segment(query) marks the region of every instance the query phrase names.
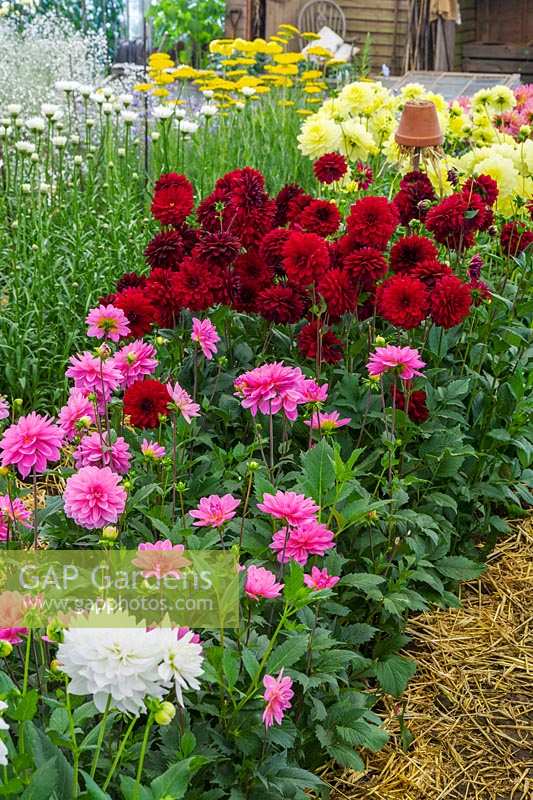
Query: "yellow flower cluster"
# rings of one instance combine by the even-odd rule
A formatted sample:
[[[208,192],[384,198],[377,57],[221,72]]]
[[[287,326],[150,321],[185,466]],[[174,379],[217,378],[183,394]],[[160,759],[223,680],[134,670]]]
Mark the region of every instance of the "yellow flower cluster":
[[[453,160],[453,166],[465,177],[484,175],[490,175],[498,184],[499,194],[496,206],[497,210],[509,217],[517,212],[516,197],[521,198],[518,205],[533,198],[533,141],[529,139],[523,142],[517,142],[509,135],[501,135],[499,142],[487,146],[477,147],[470,150],[465,154]]]
[[[200,70],[184,64],[178,66],[166,53],[154,53],[148,58],[147,73],[148,81],[134,86],[135,90],[169,100],[171,96],[180,95],[184,82],[190,82],[222,110],[233,107],[242,108],[246,100],[257,100],[263,95],[274,93],[274,102],[285,108],[301,105],[297,112],[303,114],[313,113],[307,107],[322,103],[327,89],[326,77],[327,69],[335,67],[330,51],[310,45],[306,53],[294,51],[288,47],[295,37],[308,41],[318,38],[316,34],[300,31],[293,25],[283,24],[275,35],[268,40],[257,38],[250,41],[242,38],[213,40],[208,47],[214,64],[212,68]],[[281,95],[273,90],[282,90]]]

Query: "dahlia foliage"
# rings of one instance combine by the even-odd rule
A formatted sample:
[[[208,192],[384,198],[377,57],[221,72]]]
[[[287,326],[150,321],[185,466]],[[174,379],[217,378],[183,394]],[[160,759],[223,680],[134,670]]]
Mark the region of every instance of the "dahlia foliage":
[[[531,503],[531,453],[523,375],[528,352],[526,295],[533,230],[528,209],[502,223],[499,183],[487,173],[449,175],[454,190],[441,193],[426,171],[404,171],[387,192],[374,191],[376,170],[366,160],[374,146],[354,122],[350,146],[337,142],[335,127],[325,125],[329,147],[320,153],[321,119],[305,126],[302,145],[316,156],[313,170],[320,197],[293,183],[270,195],[263,174],[249,166],[226,173],[202,196],[183,173],[163,173],[154,185],[144,267],[121,275],[86,315],[85,341],[64,367],[69,393],[53,418],[0,396],[0,542],[2,549],[134,551],[145,591],[163,579],[181,580],[188,552],[209,551],[232,556],[242,610],[236,627],[200,628],[186,611],[178,624],[128,626],[119,614],[116,627],[92,626],[94,608],[79,621],[59,612],[45,630],[33,624],[46,598],[0,593],[0,765],[10,794],[34,796],[44,762],[55,765],[45,791],[56,797],[299,798],[322,784],[316,769],[332,760],[355,771],[365,768],[361,751],[383,747],[390,731],[374,708],[383,695],[399,696],[417,667],[401,650],[408,613],[456,603],[456,582],[482,574],[481,546],[506,530],[505,515]],[[361,87],[340,92],[343,104],[373,98]],[[351,202],[341,187],[348,178],[356,188]]]

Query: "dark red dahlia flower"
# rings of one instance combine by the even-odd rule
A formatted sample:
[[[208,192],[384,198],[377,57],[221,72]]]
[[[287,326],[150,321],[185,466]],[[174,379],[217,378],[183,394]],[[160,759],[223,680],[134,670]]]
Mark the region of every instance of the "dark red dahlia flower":
[[[301,354],[305,357],[311,359],[316,359],[318,349],[320,352],[320,360],[326,363],[335,364],[343,358],[343,344],[335,335],[332,331],[324,326],[315,319],[311,322],[305,325],[300,331],[297,338],[298,348]]]
[[[250,167],[244,167],[243,169],[234,171],[230,182],[231,188],[229,192],[230,202],[233,207],[249,212],[255,209],[262,208],[269,199],[265,189],[265,184],[263,175],[258,171]]]
[[[130,417],[131,425],[142,428],[156,428],[160,422],[160,415],[167,415],[167,406],[170,400],[167,388],[159,381],[152,379],[145,379],[134,383],[124,392],[124,414]]]
[[[363,248],[365,246],[360,243],[358,238],[354,234],[347,232],[336,240],[335,246],[339,255],[343,257],[348,255]]]
[[[231,305],[235,310],[243,312],[257,312],[257,300],[259,292],[260,291],[257,286],[250,283],[242,283],[232,290],[232,296]]]
[[[272,268],[267,265],[259,253],[254,249],[250,249],[249,251],[240,255],[235,262],[233,270],[234,277],[238,285],[245,284],[254,284],[258,290],[271,285],[274,277],[274,272]]]
[[[105,305],[114,304],[115,298],[116,298],[116,294],[112,293],[99,297],[98,304],[101,305]]]
[[[451,328],[460,323],[468,316],[472,300],[470,286],[464,283],[454,275],[447,275],[436,282],[435,286],[430,295],[430,311],[431,317],[435,324],[447,329]]]
[[[305,208],[315,200],[310,194],[303,193],[297,195],[289,201],[287,211],[287,222],[296,226],[294,227],[300,227],[297,221],[299,217]]]
[[[445,198],[438,204],[430,209],[426,217],[425,224],[428,229],[434,236],[437,241],[453,249],[462,250],[472,246],[474,232],[481,229],[486,219],[486,209],[479,195],[473,194],[468,197],[462,194],[454,194]]]
[[[151,268],[176,269],[185,254],[185,245],[183,237],[179,231],[175,230],[164,231],[156,235],[148,244],[144,252],[145,257]]]
[[[346,174],[348,167],[346,160],[341,154],[335,152],[331,152],[325,154],[316,160],[313,165],[313,169],[315,176],[319,182],[326,184],[330,184],[339,180]]]
[[[360,290],[365,291],[371,291],[374,287],[377,281],[384,277],[388,270],[388,264],[381,251],[370,247],[364,247],[349,254],[343,260],[343,269],[346,271],[354,285]]]
[[[179,271],[173,274],[172,283],[172,291],[174,295],[174,301],[177,305],[192,311],[207,310],[210,306],[222,301],[224,280],[219,270],[210,269],[189,257],[183,261]]]
[[[151,208],[152,213],[155,218],[164,225],[181,225],[193,209],[194,203],[194,199],[193,186],[184,175],[177,175],[175,180],[169,185],[165,185],[154,192]]]
[[[275,199],[276,209],[275,217],[273,221],[274,227],[284,227],[288,221],[288,209],[291,200],[301,194],[305,194],[304,190],[297,184],[288,184],[281,189]]]
[[[360,199],[351,207],[350,214],[346,220],[348,231],[356,237],[362,245],[384,250],[388,242],[399,224],[399,214],[395,207],[385,197],[375,196],[368,196]]]
[[[196,210],[197,219],[204,230],[215,232],[221,231],[226,228],[225,216],[225,212],[228,202],[228,193],[220,189],[215,189],[212,193],[203,199],[198,206]]]
[[[490,302],[492,297],[492,293],[486,283],[478,279],[471,279],[469,285],[471,292],[472,301],[473,305],[477,307],[486,301]]]
[[[173,172],[170,173],[162,174],[154,184],[154,193],[162,189],[167,189],[173,187],[181,187],[183,184],[184,175]]]
[[[329,315],[332,321],[336,321],[342,317],[345,313],[354,311],[358,301],[358,294],[350,277],[346,270],[338,269],[330,269],[320,280],[318,286],[318,291],[326,302]]]
[[[264,235],[259,247],[259,255],[269,267],[276,270],[280,270],[283,257],[282,251],[285,243],[291,235],[290,230],[283,228],[275,228]]]
[[[533,241],[533,231],[527,229],[525,223],[518,221],[506,222],[502,227],[500,237],[500,242],[503,252],[509,256],[515,256],[527,249]]]
[[[402,225],[407,225],[412,219],[423,220],[431,203],[436,197],[434,189],[427,175],[418,171],[413,171],[405,175],[400,182],[400,190],[393,199],[393,203],[399,213]]]
[[[416,266],[420,263],[426,261],[435,261],[438,257],[438,251],[434,244],[429,238],[416,235],[412,235],[403,237],[397,240],[391,249],[390,256],[390,261],[391,269],[397,273],[409,273]]]
[[[392,389],[392,397],[395,407],[406,412],[412,421],[419,424],[425,422],[429,417],[429,411],[426,404],[427,394],[422,390],[418,390],[414,391],[409,394],[403,392],[394,386]]]
[[[157,320],[157,311],[147,297],[144,288],[133,287],[125,289],[116,295],[114,305],[123,310],[128,319],[130,326],[132,335],[136,337],[141,337],[150,332],[152,326]]]
[[[193,252],[193,256],[197,261],[211,267],[216,267],[223,268],[228,266],[233,263],[239,254],[241,249],[240,241],[228,231],[213,232],[207,231],[200,234],[200,238]]]
[[[256,305],[258,313],[266,319],[279,324],[294,324],[301,320],[310,304],[299,289],[288,284],[280,284],[271,286],[261,290],[258,295]]]
[[[374,177],[373,171],[371,167],[364,164],[363,162],[359,160],[355,164],[353,172],[353,178],[356,183],[359,190],[365,190],[373,183]]]
[[[327,243],[320,236],[310,233],[303,233],[296,231],[291,231],[290,237],[283,246],[283,267],[290,281],[296,285],[303,288],[318,281],[329,266],[329,253]]]
[[[229,221],[227,225],[227,230],[236,235],[240,240],[244,247],[257,247],[265,234],[272,229],[275,212],[275,204],[273,200],[267,200],[263,206],[249,210],[235,206],[230,202],[226,210],[226,217]]]
[[[146,283],[146,295],[156,310],[158,325],[165,328],[173,328],[177,324],[182,307],[177,301],[176,295],[173,290],[173,277],[176,273],[169,269],[165,269],[157,268],[152,271]]]
[[[117,282],[116,286],[117,292],[123,291],[125,289],[135,287],[143,287],[146,282],[146,277],[140,275],[134,272],[125,273],[121,276]]]
[[[388,321],[407,330],[417,327],[426,317],[429,307],[429,294],[424,284],[418,279],[408,275],[396,274],[388,279],[377,288],[377,304],[378,312]]]
[[[468,179],[465,183],[462,190],[463,194],[469,197],[473,194],[479,195],[483,202],[489,206],[493,206],[498,197],[499,191],[497,182],[493,178],[488,175],[481,175],[477,177]]]
[[[453,274],[451,269],[448,265],[436,260],[429,260],[421,262],[415,266],[409,274],[413,277],[420,279],[424,283],[429,290],[433,289],[435,282],[446,275],[450,275]]]
[[[326,237],[335,233],[339,228],[341,221],[341,216],[335,203],[324,200],[314,200],[309,203],[295,220],[295,224],[300,226],[304,231],[318,234],[320,236]]]

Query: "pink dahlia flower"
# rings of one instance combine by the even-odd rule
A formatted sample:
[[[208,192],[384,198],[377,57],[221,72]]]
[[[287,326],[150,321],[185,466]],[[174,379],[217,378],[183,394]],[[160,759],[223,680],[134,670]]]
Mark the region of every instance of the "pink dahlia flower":
[[[200,407],[198,403],[193,402],[191,396],[177,383],[173,386],[169,382],[166,386],[170,399],[169,406],[174,410],[180,412],[187,423],[190,424],[192,417],[196,417],[200,415]]]
[[[305,379],[301,382],[300,389],[300,403],[323,403],[327,401],[328,395],[328,385],[327,383],[320,386],[318,383],[311,379]]]
[[[153,374],[157,366],[158,362],[155,356],[155,348],[151,344],[139,339],[124,346],[116,352],[112,360],[114,367],[122,374],[121,385],[123,388],[127,388],[137,381],[147,375]]]
[[[4,395],[0,395],[0,420],[5,419],[9,417],[9,405],[7,400]]]
[[[86,319],[86,323],[88,326],[87,336],[91,337],[95,337],[99,339],[105,338],[117,343],[121,337],[125,337],[130,335],[130,328],[128,319],[122,310],[110,304],[100,306],[91,310]]]
[[[8,494],[0,497],[0,541],[6,541],[8,537],[8,524],[11,522],[17,522],[27,528],[31,528],[31,513],[26,507],[20,498],[10,498]]]
[[[197,318],[193,318],[192,323],[192,332],[191,339],[199,344],[206,359],[211,360],[213,356],[217,351],[217,342],[221,341],[216,329],[212,322],[208,319],[201,320]]]
[[[276,582],[276,576],[268,570],[262,567],[257,567],[252,565],[248,568],[244,588],[246,595],[253,600],[258,600],[262,598],[272,599],[278,597],[284,587],[284,584]]]
[[[333,588],[339,581],[341,577],[334,576],[330,576],[326,568],[322,569],[322,570],[315,566],[313,566],[310,575],[306,574],[303,579],[306,586],[310,588],[314,591],[318,591]]]
[[[60,456],[60,451],[63,439],[63,434],[60,428],[52,422],[50,418],[32,412],[28,415],[20,417],[18,421],[7,428],[0,442],[0,448],[2,452],[2,466],[15,465],[22,477],[26,478],[31,471],[42,474],[47,468],[48,462],[57,461]]]
[[[310,420],[306,420],[305,424],[313,429],[327,432],[331,432],[339,428],[347,425],[351,422],[351,418],[340,418],[340,414],[336,411],[328,412],[320,412],[314,411]]]
[[[20,637],[28,634],[28,629],[24,627],[12,627],[10,628],[0,628],[0,641],[5,641],[12,645],[21,644],[23,640]]]
[[[283,668],[278,675],[277,678],[271,675],[265,675],[263,681],[265,689],[264,698],[266,703],[266,707],[263,713],[263,722],[267,728],[271,727],[275,721],[277,724],[281,724],[284,716],[284,712],[291,707],[291,701],[294,695],[292,688],[293,683],[291,678],[287,676],[283,676]]]
[[[233,518],[236,514],[235,509],[240,505],[240,500],[236,499],[230,493],[223,496],[213,495],[201,498],[198,508],[189,512],[190,516],[197,520],[192,526],[220,527]]]
[[[265,493],[263,497],[263,501],[257,505],[258,509],[275,518],[284,519],[291,526],[295,526],[301,523],[311,520],[319,509],[313,500],[295,492],[285,492],[278,490],[275,495]]]
[[[119,387],[123,376],[115,367],[112,359],[101,359],[86,351],[70,358],[70,366],[65,373],[67,377],[73,378],[76,387],[86,394],[95,394],[100,404],[108,402],[113,391]]]
[[[297,561],[301,566],[305,564],[311,555],[323,556],[327,550],[335,546],[334,535],[325,525],[314,520],[309,520],[291,528],[283,528],[274,534],[270,548],[276,552],[278,561],[282,563],[286,563],[291,560]]]
[[[172,577],[178,580],[181,576],[181,570],[191,564],[190,560],[184,557],[183,553],[185,549],[184,545],[178,544],[174,546],[170,540],[161,540],[154,543],[147,542],[139,544],[138,549],[139,553],[132,562],[136,566],[142,571],[143,577],[147,578],[152,577],[159,579],[163,577]]]
[[[93,404],[80,389],[72,388],[66,405],[61,408],[58,417],[60,427],[64,434],[66,440],[69,441],[79,434],[81,430],[95,423],[95,413]]]
[[[74,453],[75,466],[79,469],[88,466],[109,467],[115,472],[122,474],[127,473],[130,467],[130,449],[123,437],[116,437],[109,445],[107,432],[102,434],[96,431],[91,434],[85,435]]]
[[[67,480],[63,497],[64,501],[65,514],[76,522],[79,526],[91,529],[102,528],[109,524],[116,523],[125,508],[127,495],[125,491],[120,484],[120,477],[108,467],[99,468],[92,466],[85,466]]]
[[[141,445],[141,451],[146,458],[156,460],[160,460],[165,456],[166,452],[164,447],[160,445],[156,442],[151,442],[144,438]]]
[[[282,409],[289,420],[294,421],[297,416],[297,405],[303,402],[301,398],[301,389],[304,376],[299,368],[285,366],[281,361],[270,364],[265,364],[241,375],[235,380],[236,396],[240,397],[242,407],[249,410],[254,417],[260,412],[265,415],[278,413]]]
[[[399,376],[404,380],[410,380],[416,376],[421,376],[422,374],[419,370],[427,365],[422,360],[418,351],[414,348],[389,345],[384,347],[378,347],[371,355],[367,364],[367,368],[370,375],[378,377],[384,373],[392,369],[399,369]]]

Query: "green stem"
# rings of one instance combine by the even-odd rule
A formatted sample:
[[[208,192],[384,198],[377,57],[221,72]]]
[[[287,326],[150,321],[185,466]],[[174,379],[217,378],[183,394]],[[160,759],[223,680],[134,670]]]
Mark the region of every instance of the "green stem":
[[[93,758],[90,774],[91,778],[94,778],[96,771],[101,750],[106,729],[106,725],[111,703],[111,695],[109,695],[101,723],[96,749]]]
[[[137,769],[136,777],[137,785],[134,796],[135,800],[137,800],[140,794],[141,784],[141,780],[148,744],[150,732],[154,722],[154,713],[150,712],[149,716],[146,723],[144,735]]]
[[[23,696],[26,695],[28,689],[29,675],[29,670],[31,650],[32,633],[32,629],[30,628],[27,635],[25,657],[24,665],[23,686]]]
[[[123,737],[114,759],[106,779],[102,788],[105,792],[110,783],[123,754],[127,742],[133,730],[133,728],[138,718],[134,717],[131,721]]]
[[[72,743],[73,761],[73,798],[77,798],[79,793],[78,779],[79,767],[79,752],[75,730],[74,720],[72,712],[68,690],[68,686],[67,684],[66,693],[66,704],[69,720],[69,730]]]

